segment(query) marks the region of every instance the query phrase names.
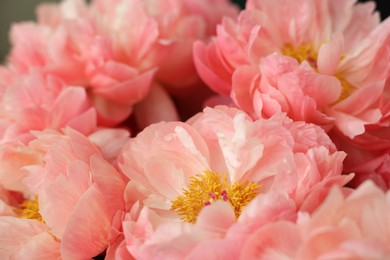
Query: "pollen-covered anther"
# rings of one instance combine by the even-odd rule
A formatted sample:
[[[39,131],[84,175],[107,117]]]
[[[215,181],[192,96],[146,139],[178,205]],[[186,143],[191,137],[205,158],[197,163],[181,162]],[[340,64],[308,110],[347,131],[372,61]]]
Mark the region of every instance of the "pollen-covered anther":
[[[247,182],[243,183],[237,182],[228,185],[226,176],[222,176],[217,173],[209,171],[205,171],[204,174],[200,174],[190,177],[188,188],[183,190],[183,194],[178,196],[175,200],[172,201],[171,210],[177,212],[181,219],[186,222],[195,223],[197,217],[204,206],[208,206],[218,200],[229,202],[233,209],[237,219],[244,208],[258,193],[260,186],[253,182]]]
[[[282,54],[291,57],[295,58],[299,63],[302,63],[303,61],[307,61],[312,67],[316,69],[317,67],[317,63],[318,53],[312,45],[308,44],[303,44],[297,47],[295,47],[290,44],[286,44],[282,49]]]
[[[20,208],[15,210],[15,213],[21,218],[37,220],[41,222],[45,222],[44,221],[40,213],[39,212],[39,206],[38,199],[37,197],[34,199],[30,200],[26,200],[21,203]]]

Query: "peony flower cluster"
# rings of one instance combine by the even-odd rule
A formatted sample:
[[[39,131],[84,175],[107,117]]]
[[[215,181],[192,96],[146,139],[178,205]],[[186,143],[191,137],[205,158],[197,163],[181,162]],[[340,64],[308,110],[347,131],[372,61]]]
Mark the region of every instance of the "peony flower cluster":
[[[242,10],[227,0],[63,0],[59,3],[42,4],[36,8],[37,21],[15,23],[10,30],[11,49],[0,71],[0,259],[241,259],[390,259],[390,18],[381,21],[373,2],[359,3],[354,0],[248,0]]]
[[[268,118],[277,113],[284,112],[294,120],[301,120],[319,125],[334,139],[339,149],[351,151],[348,155],[346,171],[355,171],[365,175],[375,172],[382,176],[377,183],[389,189],[389,158],[383,155],[389,153],[390,124],[389,119],[390,109],[389,102],[390,18],[381,22],[373,2],[361,3],[354,1],[289,1],[277,0],[272,3],[262,0],[248,0],[245,8],[236,19],[225,17],[217,27],[217,34],[209,44],[198,41],[194,47],[196,66],[201,77],[210,87],[220,95],[229,97],[232,103],[255,118]]]

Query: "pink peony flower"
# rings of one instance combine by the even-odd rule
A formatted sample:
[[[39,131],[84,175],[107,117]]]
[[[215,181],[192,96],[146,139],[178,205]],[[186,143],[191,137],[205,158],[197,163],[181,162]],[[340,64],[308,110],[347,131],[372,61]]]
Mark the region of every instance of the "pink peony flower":
[[[43,227],[40,230],[56,241],[61,257],[65,259],[80,259],[91,258],[103,252],[115,239],[111,233],[114,225],[120,226],[120,222],[116,221],[124,209],[123,193],[128,180],[113,165],[121,147],[128,138],[127,130],[102,130],[94,133],[89,138],[70,128],[66,128],[63,134],[52,130],[48,130],[41,132],[34,132],[36,138],[24,147],[20,146],[19,150],[11,151],[16,154],[7,163],[10,169],[19,169],[19,172],[9,173],[1,177],[2,182],[6,181],[9,187],[14,183],[9,180],[10,176],[23,184],[26,191],[24,202],[20,205],[14,205],[16,214],[10,221],[18,222],[20,217],[27,218],[28,223],[34,223],[31,230],[39,230],[34,226]],[[11,241],[6,237],[7,243],[18,243],[22,250],[28,250],[23,244],[27,237],[20,237]],[[37,159],[34,161],[27,161],[29,157]],[[11,253],[10,249],[5,248],[5,253]],[[15,177],[11,174],[23,174]],[[39,234],[35,231],[32,235]],[[6,231],[0,229],[0,233]],[[0,216],[0,224],[2,220]]]
[[[176,237],[186,227],[176,226],[178,220],[198,224],[198,216],[214,201],[226,201],[233,217],[232,224],[246,210],[246,205],[259,196],[275,191],[284,192],[298,210],[304,205],[304,201],[311,196],[318,197],[320,191],[329,189],[333,184],[343,187],[353,176],[340,175],[345,154],[336,151],[334,146],[323,130],[316,126],[299,122],[294,122],[281,114],[268,119],[251,120],[246,114],[236,109],[224,107],[218,107],[214,109],[207,108],[186,123],[175,122],[167,123],[163,122],[149,126],[124,146],[119,157],[119,166],[125,175],[131,179],[132,186],[126,192],[127,201],[134,203],[124,221],[123,228],[128,251],[137,258],[148,252],[143,252],[143,245],[155,244],[155,239],[165,242]],[[160,226],[166,231],[153,235]]]
[[[106,33],[110,33],[115,49],[122,59],[138,68],[145,68],[159,66],[156,76],[157,81],[172,91],[179,92],[183,88],[187,88],[195,83],[198,84],[199,79],[193,64],[192,53],[192,45],[195,40],[207,41],[215,32],[215,28],[223,16],[236,17],[239,9],[226,0],[219,0],[211,2],[206,0],[169,0],[165,1],[153,0],[146,1],[132,0],[118,0],[114,1],[104,0],[97,0],[93,2],[99,14],[103,14],[102,22]],[[134,27],[134,24],[140,24],[144,27]]]
[[[389,194],[382,191],[371,182],[365,182],[348,196],[343,195],[338,187],[334,187],[326,199],[312,215],[301,212],[296,223],[281,221],[270,224],[254,231],[245,243],[240,258],[245,259],[275,259],[283,257],[285,259],[387,259],[390,255],[390,224],[389,220],[390,208]]]
[[[75,85],[82,86],[88,90],[88,96],[98,113],[99,124],[106,125],[116,124],[124,120],[131,113],[132,105],[147,95],[154,72],[153,70],[142,72],[135,68],[115,60],[110,43],[98,36],[90,19],[81,17],[71,22],[65,19],[64,22],[53,28],[48,25],[42,24],[23,23],[14,25],[11,34],[11,40],[14,46],[9,57],[11,66],[24,73],[32,67],[41,68],[46,73],[53,74],[65,81],[66,85]],[[25,41],[26,33],[31,34],[29,41]]]
[[[11,67],[24,73],[32,67],[38,67],[48,73],[58,76],[68,84],[82,86],[87,89],[88,96],[97,111],[99,125],[114,126],[126,120],[133,111],[133,106],[146,98],[151,90],[152,82],[156,82],[171,90],[178,90],[189,87],[197,87],[200,81],[193,64],[192,53],[192,45],[195,40],[206,41],[214,31],[215,26],[223,15],[235,16],[239,10],[227,0],[220,0],[216,2],[187,0],[151,1],[127,0],[117,1],[97,0],[88,5],[82,0],[65,0],[58,4],[44,4],[37,9],[38,23],[20,23],[13,26],[11,33],[12,50],[8,59]],[[157,113],[160,117],[156,121],[164,120],[179,119],[175,110],[166,115]],[[155,107],[148,103],[148,109],[157,112],[160,106]],[[170,105],[170,98],[163,98],[160,102]]]
[[[238,106],[255,118],[269,117],[278,112],[286,112],[288,116],[295,120],[302,120],[323,126],[326,131],[333,127],[350,138],[365,133],[365,125],[379,125],[384,116],[388,115],[390,109],[380,105],[384,90],[384,84],[389,72],[390,18],[380,23],[378,12],[374,12],[374,2],[355,4],[355,1],[311,1],[307,0],[293,1],[277,1],[249,0],[237,20],[225,18],[217,29],[217,37],[209,44],[197,42],[194,47],[194,54],[196,66],[201,77],[212,89],[221,94],[230,96]]]

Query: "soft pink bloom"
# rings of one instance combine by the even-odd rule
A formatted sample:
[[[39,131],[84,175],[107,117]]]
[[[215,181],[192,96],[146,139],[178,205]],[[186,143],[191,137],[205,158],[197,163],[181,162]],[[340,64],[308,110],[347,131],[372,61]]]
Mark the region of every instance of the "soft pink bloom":
[[[385,193],[370,182],[365,182],[359,188],[348,195],[343,195],[339,187],[334,187],[326,199],[312,215],[303,212],[299,213],[297,223],[281,221],[267,225],[254,231],[245,243],[241,255],[241,259],[275,259],[283,257],[283,259],[387,259],[390,255],[390,192]]]
[[[86,18],[72,22],[66,22],[54,28],[44,25],[28,23],[15,24],[11,32],[11,38],[14,47],[9,58],[11,65],[23,73],[32,67],[40,67],[47,73],[53,74],[65,81],[69,85],[75,85],[82,86],[88,90],[88,96],[98,113],[100,124],[111,125],[123,121],[131,113],[132,105],[142,99],[148,92],[154,71],[150,70],[143,73],[136,68],[131,67],[114,59],[110,43],[97,35],[91,21]],[[26,33],[31,34],[29,41],[25,41]]]
[[[205,0],[199,1],[186,0],[152,1],[126,0],[116,1],[98,0],[88,4],[81,0],[65,0],[58,4],[43,4],[37,10],[37,23],[28,22],[15,24],[11,31],[12,50],[8,58],[9,66],[24,73],[32,67],[38,67],[48,73],[58,76],[68,84],[82,86],[87,89],[88,97],[98,112],[98,121],[100,125],[111,126],[121,123],[133,112],[133,106],[148,96],[154,80],[172,90],[195,87],[199,85],[200,81],[193,64],[192,45],[195,40],[207,41],[223,15],[236,16],[238,9],[226,0],[221,0],[210,2]],[[162,120],[178,119],[175,112],[157,119]],[[147,109],[158,111],[159,107],[151,106]],[[167,101],[168,106],[171,101],[166,98],[159,102]]]
[[[214,109],[208,108],[192,118],[187,123],[175,122],[167,123],[163,122],[149,126],[124,146],[119,158],[119,165],[124,174],[131,179],[133,187],[126,190],[127,201],[132,201],[133,205],[124,221],[124,231],[127,247],[135,259],[143,254],[142,244],[149,239],[161,239],[166,242],[180,234],[180,227],[156,237],[151,236],[157,228],[164,223],[176,223],[179,217],[178,213],[173,210],[173,201],[178,199],[185,189],[189,189],[196,178],[206,186],[199,186],[201,194],[205,193],[206,205],[214,200],[215,194],[205,192],[209,187],[206,180],[211,181],[210,171],[219,177],[226,176],[227,185],[242,185],[250,183],[258,188],[251,198],[277,190],[283,192],[295,204],[297,209],[304,205],[304,201],[311,196],[318,197],[321,190],[326,190],[334,184],[343,187],[353,176],[341,175],[343,153],[337,151],[323,130],[319,127],[301,122],[294,122],[281,114],[268,119],[253,120],[240,110],[224,107],[219,107]],[[189,221],[196,219],[197,211],[204,208],[203,202],[194,209],[180,215],[180,217]],[[228,200],[228,193],[222,191],[220,200]],[[240,215],[236,210],[233,214]],[[201,176],[206,179],[200,181]]]
[[[380,101],[384,92],[384,84],[389,72],[390,18],[381,23],[373,2],[355,4],[355,0],[330,1],[313,1],[309,0],[289,1],[278,1],[249,0],[237,20],[225,17],[217,29],[217,35],[210,45],[199,42],[194,45],[195,64],[202,79],[214,90],[220,94],[230,96],[238,106],[255,118],[271,116],[275,113],[282,111],[295,120],[303,120],[321,125],[327,130],[333,126],[346,136],[352,138],[363,133],[366,125],[381,125],[381,119],[389,113],[388,106],[384,112]]]
[[[20,140],[24,142],[33,139],[29,132],[32,130],[43,130],[47,128],[58,130],[65,126],[69,126],[85,134],[89,134],[96,129],[96,113],[94,109],[87,98],[87,94],[85,88],[74,86],[66,86],[62,80],[54,76],[46,75],[41,71],[36,69],[32,69],[25,75],[15,74],[10,73],[10,77],[2,95],[0,102],[0,120],[3,122],[0,127],[1,137],[1,144],[7,141]]]
[[[226,0],[209,1],[205,0],[169,0],[165,1],[153,0],[146,1],[132,0],[97,0],[92,3],[97,9],[99,14],[103,14],[101,21],[106,33],[110,33],[115,52],[119,54],[122,59],[138,68],[147,68],[153,66],[160,66],[156,75],[157,81],[172,91],[181,93],[182,89],[198,83],[199,79],[193,63],[192,52],[193,42],[197,40],[208,41],[211,36],[215,34],[215,28],[223,16],[236,17],[239,9]]]

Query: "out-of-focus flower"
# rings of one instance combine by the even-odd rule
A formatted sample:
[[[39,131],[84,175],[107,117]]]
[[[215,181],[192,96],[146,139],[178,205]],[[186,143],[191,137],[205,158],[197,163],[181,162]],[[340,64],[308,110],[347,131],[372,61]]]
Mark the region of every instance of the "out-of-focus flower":
[[[126,192],[128,200],[133,201],[133,207],[125,217],[124,232],[128,250],[136,258],[143,254],[142,244],[151,238],[155,229],[167,220],[175,222],[179,219],[191,223],[197,223],[197,218],[204,208],[219,200],[227,203],[234,220],[239,219],[246,206],[257,196],[277,190],[285,193],[287,197],[293,201],[298,209],[302,207],[306,199],[311,196],[318,197],[321,191],[326,190],[334,184],[344,186],[353,176],[341,175],[344,153],[336,151],[333,144],[321,128],[302,122],[294,122],[281,114],[268,119],[253,120],[240,110],[224,107],[213,109],[208,108],[192,118],[186,123],[175,122],[154,124],[146,128],[124,146],[119,158],[119,166],[125,175],[130,178],[133,187]],[[180,230],[174,229],[158,239],[166,241],[174,238]]]
[[[152,82],[156,81],[171,91],[176,90],[180,93],[187,91],[181,89],[189,87],[197,87],[200,81],[193,64],[192,45],[195,40],[207,41],[223,15],[234,17],[239,10],[227,0],[209,1],[178,0],[156,1],[123,0],[117,1],[97,0],[88,5],[82,0],[65,0],[58,4],[44,4],[37,9],[38,23],[20,23],[13,26],[11,33],[12,50],[8,60],[11,67],[24,73],[32,67],[42,68],[45,72],[58,76],[68,84],[82,86],[87,89],[88,96],[96,108],[100,125],[112,126],[124,121],[132,113],[134,105],[144,99],[152,89]],[[165,117],[160,118],[156,121],[164,120],[179,119],[174,111]],[[159,108],[149,104],[149,110],[158,111]]]
[[[390,255],[390,192],[385,193],[369,181],[347,196],[343,195],[337,186],[332,190],[326,199],[312,215],[303,212],[299,214],[297,224],[283,221],[273,223],[254,231],[245,243],[241,255],[241,259],[276,259],[282,257],[286,259],[387,259]]]
[[[75,0],[67,0],[58,5],[44,5],[37,9],[38,23],[29,22],[16,24],[12,27],[11,34],[12,49],[8,59],[11,67],[20,72],[26,72],[33,67],[38,67],[46,73],[56,75],[68,85],[83,86],[86,90],[90,101],[98,111],[99,125],[114,125],[124,120],[131,112],[133,104],[139,101],[148,94],[155,68],[143,71],[119,61],[114,54],[112,44],[109,40],[100,35],[95,21],[92,16],[90,8],[83,1]]]
[[[62,134],[53,130],[34,132],[36,138],[27,145],[18,147],[20,149],[12,151],[15,156],[8,158],[10,160],[1,164],[2,173],[1,182],[7,183],[7,188],[16,190],[15,183],[24,183],[24,201],[19,205],[13,204],[15,214],[7,218],[0,217],[0,223],[9,223],[8,227],[13,232],[17,232],[18,225],[25,225],[26,231],[26,236],[19,236],[14,239],[8,235],[2,238],[5,244],[11,246],[16,242],[22,253],[29,249],[28,244],[24,245],[25,241],[34,236],[47,236],[55,241],[63,259],[80,259],[91,258],[103,252],[115,238],[110,235],[114,225],[120,225],[119,221],[115,221],[124,209],[124,201],[123,194],[128,179],[118,172],[113,164],[122,146],[128,139],[128,133],[124,130],[102,130],[92,134],[89,138],[68,127]],[[0,224],[2,233],[7,232],[4,225]],[[36,245],[40,247],[45,245],[45,241],[38,240],[43,243]],[[19,181],[9,182],[10,177]],[[11,253],[10,249],[5,248],[5,253]],[[19,170],[11,173],[12,167]],[[24,222],[17,218],[26,218]],[[109,139],[111,141],[110,145],[106,145]],[[8,169],[3,167],[4,163],[8,166]],[[36,160],[26,160],[31,157]]]
[[[102,25],[111,38],[113,43],[115,52],[127,63],[142,69],[159,66],[156,78],[159,82],[170,90],[180,92],[180,88],[186,88],[198,82],[198,77],[193,63],[192,52],[193,41],[200,40],[205,42],[214,35],[216,26],[223,16],[236,17],[239,9],[226,0],[219,0],[211,2],[206,0],[169,0],[165,1],[153,0],[142,1],[136,0],[118,0],[114,1],[104,0],[97,0],[92,3],[97,7],[99,14],[103,14]],[[143,26],[135,26],[143,23]]]
[[[239,107],[254,117],[269,117],[280,111],[286,112],[288,116],[295,120],[303,120],[321,125],[327,130],[334,126],[343,134],[351,138],[364,133],[366,125],[379,125],[384,116],[389,115],[389,107],[380,106],[384,91],[384,84],[389,72],[390,18],[381,23],[373,2],[355,4],[356,1],[312,1],[308,0],[290,1],[281,1],[249,0],[237,20],[225,18],[217,29],[217,35],[210,45],[199,42],[194,47],[195,62],[200,76],[212,89],[223,95],[229,95]]]
[[[24,75],[15,74],[8,70],[7,82],[2,92],[0,102],[0,143],[17,140],[22,141],[26,143],[33,138],[29,131],[36,130],[43,130],[47,128],[59,131],[62,127],[69,126],[87,135],[93,132],[96,128],[96,113],[90,102],[87,98],[87,94],[84,88],[74,86],[66,86],[62,80],[54,76],[46,75],[41,71],[33,68],[28,74]]]

